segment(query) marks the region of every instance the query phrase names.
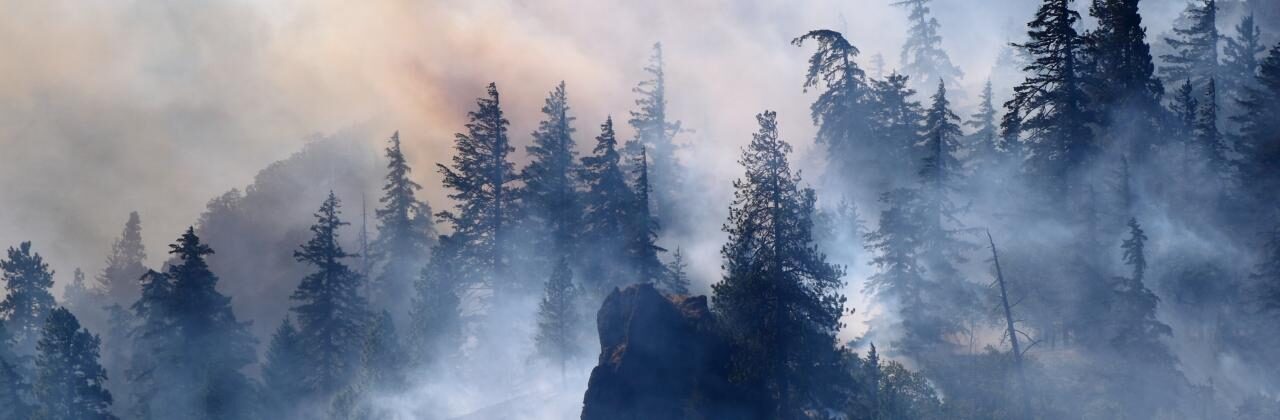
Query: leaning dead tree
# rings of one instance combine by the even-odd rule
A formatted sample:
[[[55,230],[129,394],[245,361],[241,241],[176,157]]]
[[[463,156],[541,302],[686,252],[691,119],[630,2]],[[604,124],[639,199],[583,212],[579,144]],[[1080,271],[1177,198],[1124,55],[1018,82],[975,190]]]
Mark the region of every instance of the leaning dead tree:
[[[999,288],[1001,303],[1007,327],[1007,334],[1010,341],[1015,370],[1018,377],[1023,415],[1023,419],[1031,419],[1030,393],[1023,365],[1023,350],[1020,345],[1006,285],[998,257],[997,249],[988,229],[987,234],[992,254],[992,259],[996,273],[996,281]]]

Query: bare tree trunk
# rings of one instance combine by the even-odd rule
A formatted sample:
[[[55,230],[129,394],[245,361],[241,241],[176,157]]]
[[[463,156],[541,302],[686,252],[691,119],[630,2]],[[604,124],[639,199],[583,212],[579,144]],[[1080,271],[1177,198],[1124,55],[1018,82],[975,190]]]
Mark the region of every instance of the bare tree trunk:
[[[1000,292],[1001,301],[1007,326],[1007,333],[1010,340],[1016,373],[1019,381],[1020,395],[1024,419],[1030,419],[1032,414],[1028,384],[1023,366],[1022,350],[1019,343],[1006,287],[998,257],[998,253],[992,237],[988,229],[987,234],[991,249],[996,273],[996,277]]]

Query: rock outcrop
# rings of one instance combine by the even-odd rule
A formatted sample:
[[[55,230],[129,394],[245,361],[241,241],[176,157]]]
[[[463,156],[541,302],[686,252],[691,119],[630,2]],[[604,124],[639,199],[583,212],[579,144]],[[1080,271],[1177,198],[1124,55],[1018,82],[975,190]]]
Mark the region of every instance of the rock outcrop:
[[[746,405],[727,379],[730,350],[727,341],[718,334],[717,322],[704,296],[664,295],[648,284],[641,284],[614,291],[607,297],[596,316],[601,346],[599,364],[593,369],[584,399],[582,420],[720,419],[745,417],[740,410]]]

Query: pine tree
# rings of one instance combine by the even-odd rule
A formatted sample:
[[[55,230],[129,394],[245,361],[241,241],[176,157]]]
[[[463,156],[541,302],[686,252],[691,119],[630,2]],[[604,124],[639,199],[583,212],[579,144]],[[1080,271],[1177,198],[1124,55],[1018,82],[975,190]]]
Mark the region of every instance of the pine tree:
[[[55,301],[49,290],[53,284],[53,272],[40,255],[31,250],[31,242],[27,241],[7,250],[7,259],[0,261],[0,277],[5,283],[6,296],[0,303],[0,315],[4,320],[12,341],[14,353],[24,358],[33,355],[47,315],[55,306]]]
[[[596,143],[591,156],[582,157],[583,173],[581,177],[586,189],[584,193],[583,242],[593,244],[584,257],[587,262],[583,278],[587,291],[603,297],[615,287],[626,284],[618,267],[625,259],[625,242],[621,240],[626,234],[628,217],[637,200],[627,181],[621,166],[612,119],[608,118],[601,126],[601,133],[596,138]]]
[[[446,359],[461,346],[461,320],[459,291],[457,282],[461,275],[462,265],[460,245],[453,236],[442,236],[433,251],[431,261],[415,282],[415,296],[410,312],[410,320],[407,337],[414,359],[409,362],[421,365],[429,365]]]
[[[1240,138],[1236,145],[1236,150],[1240,157],[1237,163],[1237,182],[1248,195],[1248,199],[1264,212],[1277,210],[1277,204],[1274,199],[1274,193],[1280,186],[1280,176],[1274,169],[1280,166],[1280,142],[1275,142],[1275,133],[1280,132],[1280,45],[1270,51],[1259,68],[1256,88],[1250,90],[1240,105],[1245,112],[1235,120],[1240,123]]]
[[[566,363],[578,356],[581,350],[578,346],[578,330],[581,324],[577,314],[578,292],[573,283],[573,275],[566,260],[561,259],[555,267],[545,286],[542,300],[539,306],[537,317],[538,330],[535,339],[538,356],[558,366],[563,376]]]
[[[914,145],[921,140],[921,134],[924,127],[924,111],[919,102],[913,99],[916,91],[908,87],[909,77],[895,72],[881,80],[873,81],[871,123],[874,132],[873,136],[878,145],[876,152],[881,158],[877,164],[881,173],[877,182],[878,190],[889,187],[894,179],[906,178],[910,173],[910,166],[901,164],[914,159],[917,155],[913,149]]]
[[[1144,285],[1147,268],[1145,244],[1148,238],[1135,218],[1128,220],[1129,237],[1122,242],[1123,262],[1132,268],[1132,275],[1119,277],[1112,293],[1110,322],[1112,329],[1108,344],[1127,362],[1123,368],[1145,373],[1122,379],[1115,392],[1128,390],[1140,393],[1138,397],[1121,399],[1128,418],[1149,418],[1154,414],[1152,401],[1157,400],[1147,395],[1161,392],[1160,388],[1151,383],[1142,383],[1140,377],[1165,378],[1176,374],[1175,366],[1178,360],[1162,340],[1172,334],[1172,329],[1157,319],[1156,314],[1159,298]],[[1165,379],[1157,379],[1154,383],[1160,383]]]
[[[1089,124],[1092,120],[1082,82],[1078,60],[1081,50],[1081,38],[1074,28],[1080,18],[1078,13],[1070,8],[1072,0],[1045,0],[1028,26],[1028,42],[1017,45],[1032,57],[1033,61],[1023,69],[1029,75],[1022,83],[1014,88],[1014,97],[1005,103],[1005,108],[1018,116],[1018,129],[1027,136],[1028,154],[1028,171],[1043,180],[1053,196],[1062,196],[1069,190],[1076,171],[1095,151]]]
[[[64,420],[117,419],[111,412],[112,396],[104,387],[106,372],[98,362],[100,340],[86,329],[82,329],[76,318],[64,307],[51,310],[38,345],[39,354],[36,360],[37,374],[34,389],[39,406],[36,418],[44,420]]]
[[[523,182],[522,201],[531,219],[532,235],[536,238],[534,246],[546,258],[556,258],[560,255],[571,254],[579,234],[581,215],[577,176],[579,171],[572,125],[575,118],[571,116],[564,81],[549,94],[542,109],[544,116],[533,136],[533,144],[526,148],[531,161],[521,172],[520,177]]]
[[[1097,21],[1097,28],[1088,32],[1084,37],[1086,53],[1091,82],[1095,85],[1092,90],[1095,105],[1104,111],[1100,116],[1100,122],[1109,129],[1107,133],[1124,147],[1127,155],[1140,162],[1144,162],[1151,151],[1150,139],[1161,118],[1159,102],[1164,90],[1162,84],[1154,75],[1155,69],[1139,11],[1139,0],[1093,0],[1089,12]]]
[[[1218,7],[1215,0],[1202,0],[1199,6],[1189,5],[1185,15],[1189,23],[1189,27],[1176,27],[1172,30],[1176,36],[1164,39],[1174,52],[1161,57],[1167,64],[1160,69],[1168,80],[1191,79],[1195,85],[1200,86],[1208,79],[1217,77],[1219,62],[1218,52],[1220,37],[1216,24]]]
[[[936,18],[931,17],[929,5],[933,0],[901,0],[892,4],[908,9],[910,25],[906,41],[902,47],[901,58],[906,73],[913,76],[923,87],[936,81],[956,85],[963,74],[957,66],[953,65],[947,53],[941,46],[942,37],[938,32],[940,26]]]
[[[1002,146],[1003,140],[999,134],[999,128],[997,124],[997,112],[995,108],[991,81],[989,79],[985,84],[980,98],[978,109],[965,124],[975,131],[970,135],[969,150],[969,156],[966,163],[968,169],[977,173],[982,173],[1005,162],[1005,151]]]
[[[402,151],[398,131],[391,136],[385,152],[388,172],[380,201],[383,207],[374,211],[379,223],[378,236],[372,247],[383,261],[382,271],[375,280],[375,297],[380,306],[391,308],[399,312],[407,308],[411,297],[413,279],[426,263],[431,242],[435,235],[435,229],[431,217],[432,212],[428,204],[417,199],[415,195],[421,186],[409,178],[411,170]]]
[[[477,100],[478,110],[467,113],[471,121],[466,125],[468,132],[455,134],[455,152],[451,168],[442,164],[437,165],[445,187],[452,190],[448,197],[456,202],[454,210],[437,213],[440,219],[451,223],[468,262],[474,265],[475,277],[464,280],[492,288],[496,293],[503,294],[520,287],[509,278],[508,236],[512,225],[515,195],[510,184],[516,180],[513,165],[508,159],[508,154],[515,150],[510,145],[507,131],[508,121],[503,117],[499,94],[495,84],[489,83],[486,96]]]
[[[744,177],[734,182],[735,196],[725,228],[730,240],[722,249],[725,271],[724,278],[712,286],[714,306],[731,328],[730,334],[738,350],[734,360],[732,378],[755,392],[758,414],[774,418],[794,418],[824,400],[830,388],[813,380],[839,361],[834,335],[841,325],[845,299],[839,292],[843,286],[841,268],[827,263],[824,255],[817,251],[812,235],[812,219],[815,209],[815,195],[812,189],[800,187],[800,177],[791,171],[786,157],[792,147],[778,136],[775,111],[766,111],[756,116],[760,127],[739,162],[747,169]]]
[[[313,267],[315,271],[305,277],[290,298],[298,304],[292,308],[298,322],[298,338],[306,350],[305,359],[307,373],[305,382],[310,391],[320,396],[332,395],[348,385],[356,373],[369,316],[366,301],[359,293],[363,279],[344,263],[344,259],[352,257],[339,245],[339,228],[347,223],[340,220],[340,200],[331,192],[315,215],[316,222],[310,229],[314,236],[293,253],[297,261]]]
[[[194,417],[216,419],[235,419],[253,415],[254,401],[249,380],[240,370],[256,361],[256,341],[247,330],[247,324],[237,320],[231,308],[230,299],[217,291],[218,277],[210,271],[205,257],[214,251],[201,242],[192,226],[169,248],[173,259],[165,273],[150,272],[143,276],[141,298],[132,306],[141,324],[134,333],[137,341],[131,379],[137,392],[139,417],[146,418]]]
[[[666,81],[665,77],[663,52],[661,43],[655,43],[648,65],[644,69],[650,78],[639,83],[632,91],[640,97],[634,102],[638,109],[630,112],[630,118],[628,122],[636,132],[636,138],[627,144],[627,150],[633,159],[643,150],[651,150],[653,154],[653,185],[655,209],[658,216],[674,215],[684,183],[683,175],[685,171],[675,155],[677,147],[673,138],[682,131],[681,123],[670,118],[667,113]]]
[[[306,377],[308,373],[304,360],[306,352],[297,329],[287,317],[277,329],[273,335],[267,351],[262,373],[264,396],[264,413],[270,418],[289,419],[298,418],[298,410],[307,394]]]
[[[1235,28],[1236,36],[1225,38],[1225,46],[1223,50],[1223,60],[1220,72],[1222,90],[1228,99],[1222,102],[1227,109],[1232,109],[1236,102],[1247,97],[1248,91],[1256,87],[1256,77],[1260,64],[1259,56],[1266,50],[1261,40],[1261,31],[1255,22],[1254,16],[1250,14],[1242,17],[1241,21]]]
[[[142,242],[140,217],[136,211],[131,212],[120,237],[113,243],[106,262],[106,268],[97,276],[96,281],[104,292],[109,303],[127,306],[136,301],[140,295],[140,287],[138,280],[148,269],[143,265],[146,258],[145,248]]]
[[[650,182],[647,158],[647,152],[642,151],[637,159],[634,192],[634,202],[627,217],[628,222],[624,228],[627,240],[625,247],[626,256],[629,267],[634,273],[636,281],[642,283],[656,283],[661,281],[664,275],[664,268],[657,254],[666,250],[656,245],[659,224],[650,210]]]
[[[868,181],[869,177],[877,174],[875,152],[881,150],[871,136],[873,132],[868,119],[870,110],[874,108],[867,103],[868,89],[863,70],[855,62],[860,51],[839,32],[824,29],[811,31],[792,40],[793,45],[802,46],[805,41],[817,42],[817,50],[809,59],[804,89],[822,89],[818,97],[810,107],[812,122],[817,126],[816,143],[825,147],[827,151],[827,158],[834,172],[855,187],[874,185],[876,181]],[[864,190],[860,188],[851,188],[849,193]]]
[[[918,175],[920,182],[919,200],[921,220],[921,255],[929,278],[936,283],[944,297],[938,302],[949,302],[953,309],[961,310],[974,304],[975,297],[965,286],[955,265],[965,261],[963,253],[974,246],[956,238],[960,209],[951,199],[951,195],[958,190],[957,184],[961,175],[959,162],[956,157],[961,133],[958,123],[959,118],[950,110],[950,103],[947,98],[945,86],[940,83],[926,118],[926,130],[921,148],[924,156]],[[948,312],[954,316],[957,312]]]
[[[928,305],[931,284],[925,278],[926,269],[922,261],[924,215],[921,210],[919,193],[915,189],[899,188],[881,194],[882,209],[877,229],[867,234],[866,249],[874,254],[871,264],[878,269],[870,278],[865,290],[885,300],[896,301],[901,309],[903,337],[894,343],[894,347],[906,355],[919,356],[929,354],[941,346],[940,337],[948,332],[935,309]]]
[[[690,282],[687,271],[688,264],[685,262],[682,250],[678,247],[672,254],[671,261],[666,264],[666,275],[661,283],[663,289],[668,292],[681,295],[688,295]]]

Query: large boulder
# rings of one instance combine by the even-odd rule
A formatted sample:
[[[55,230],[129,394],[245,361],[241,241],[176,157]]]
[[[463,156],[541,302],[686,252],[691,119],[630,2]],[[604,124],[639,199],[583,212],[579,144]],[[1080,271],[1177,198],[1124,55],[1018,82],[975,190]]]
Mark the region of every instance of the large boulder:
[[[593,369],[584,399],[582,420],[679,419],[705,419],[746,418],[740,410],[747,406],[740,400],[742,393],[735,392],[727,378],[730,349],[727,341],[718,334],[717,322],[704,296],[664,295],[649,284],[638,284],[614,291],[607,297],[597,315],[601,351],[598,366]]]

